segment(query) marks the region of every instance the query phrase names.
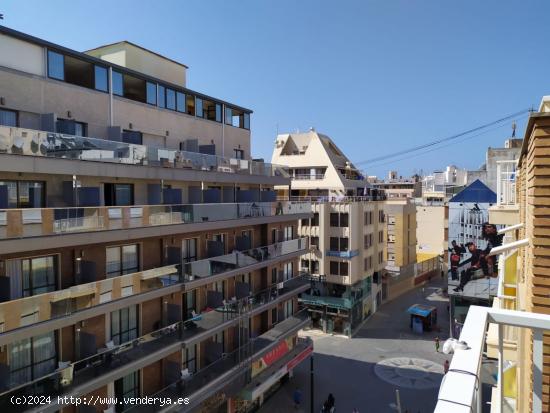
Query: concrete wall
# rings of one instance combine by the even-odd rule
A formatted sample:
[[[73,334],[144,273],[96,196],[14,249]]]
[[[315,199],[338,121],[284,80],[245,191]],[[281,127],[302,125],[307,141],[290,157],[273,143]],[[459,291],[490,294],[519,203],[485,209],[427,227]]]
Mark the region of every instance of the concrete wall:
[[[416,208],[416,215],[417,227],[416,231],[417,243],[417,252],[428,253],[443,254],[447,248],[447,242],[445,238],[446,217],[448,206],[428,206],[418,205]]]

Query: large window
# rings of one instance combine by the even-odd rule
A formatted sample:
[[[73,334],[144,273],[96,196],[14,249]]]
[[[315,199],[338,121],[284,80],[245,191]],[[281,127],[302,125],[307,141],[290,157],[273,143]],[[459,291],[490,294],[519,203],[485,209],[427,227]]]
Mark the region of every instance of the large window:
[[[151,82],[147,82],[146,87],[146,99],[147,103],[153,105],[157,105],[157,86],[156,84]]]
[[[178,112],[186,113],[187,112],[186,107],[186,95],[180,92],[176,92],[176,108]]]
[[[64,67],[64,57],[62,54],[54,52],[50,50],[48,52],[48,77],[60,80],[65,80]]]
[[[137,131],[127,130],[123,130],[122,135],[122,142],[132,144],[141,145],[143,141],[143,136],[141,132]]]
[[[222,120],[221,104],[216,103],[208,100],[199,98],[198,97],[195,99],[196,103],[196,116],[199,117],[210,120],[221,122]]]
[[[95,75],[94,73],[95,81],[95,89],[101,91],[108,92],[108,72],[107,68],[100,66],[96,65],[94,69]]]
[[[76,120],[58,118],[56,124],[56,132],[60,133],[78,136],[86,136],[87,127],[86,123],[80,122],[74,121]]]
[[[0,125],[10,126],[13,127],[17,127],[18,125],[18,119],[17,112],[12,110],[0,109]]]
[[[174,90],[172,89],[167,88],[166,91],[166,108],[172,110],[176,110],[176,95]]]
[[[126,274],[138,272],[139,270],[139,249],[137,244],[128,245],[111,247],[106,247],[106,268],[107,278],[110,278]]]
[[[128,206],[134,204],[134,188],[133,184],[126,184],[104,183],[104,201],[106,206]]]
[[[292,240],[293,238],[293,226],[286,226],[284,229],[284,241]]]
[[[7,186],[7,206],[9,208],[40,208],[45,207],[45,186],[44,182],[34,181],[0,181],[0,186]],[[0,205],[4,203],[6,200],[0,199]]]
[[[293,276],[293,264],[292,262],[288,262],[283,265],[283,281],[286,281],[292,278]]]
[[[123,96],[123,77],[122,73],[116,71],[112,71],[112,89],[113,94],[120,96]]]
[[[349,238],[330,237],[330,250],[333,251],[347,251],[349,246]]]
[[[56,344],[55,332],[49,332],[49,333],[12,343],[8,346],[10,377],[12,384],[22,384],[36,379],[46,375],[54,371],[57,367]]]
[[[250,115],[241,110],[236,109],[227,107],[225,109],[225,123],[232,126],[246,129],[250,129]]]
[[[57,255],[49,256],[26,259],[21,259],[22,269],[22,292],[24,297],[35,295],[56,290],[57,266]]]
[[[158,87],[158,106],[161,108],[165,108],[166,102],[166,90],[164,86],[160,85]]]
[[[189,373],[192,374],[196,372],[196,350],[197,346],[195,343],[194,345],[186,346],[185,351],[185,356],[183,368],[187,368]]]
[[[125,400],[132,398],[136,398],[140,396],[140,389],[139,370],[115,381],[115,396],[120,402],[115,405],[116,412],[122,412],[128,409],[134,405],[131,404],[125,404]]]
[[[138,306],[130,306],[130,307],[111,312],[111,339],[115,345],[126,343],[137,338],[138,336]]]
[[[349,217],[348,213],[331,213],[330,216],[330,226],[333,227],[348,227],[349,221]]]

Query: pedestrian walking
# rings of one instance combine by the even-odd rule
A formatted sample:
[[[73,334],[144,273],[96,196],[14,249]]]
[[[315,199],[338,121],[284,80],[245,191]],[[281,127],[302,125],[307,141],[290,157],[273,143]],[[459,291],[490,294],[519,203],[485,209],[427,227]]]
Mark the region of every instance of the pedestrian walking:
[[[448,360],[445,360],[444,364],[443,368],[444,366],[444,374],[447,374],[449,370],[449,366],[450,364]]]
[[[440,341],[439,337],[436,337],[435,340],[435,346],[436,352],[439,352],[440,345]]]
[[[293,394],[294,408],[297,409],[300,407],[302,398],[302,393],[298,387],[297,386]]]

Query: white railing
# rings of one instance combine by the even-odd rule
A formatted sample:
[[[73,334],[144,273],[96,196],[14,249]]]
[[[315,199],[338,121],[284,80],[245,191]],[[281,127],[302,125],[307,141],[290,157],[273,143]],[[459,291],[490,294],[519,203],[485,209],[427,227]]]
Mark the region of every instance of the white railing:
[[[501,161],[497,161],[497,205],[516,205],[516,184],[517,164],[517,160],[505,160]]]
[[[470,306],[460,337],[460,341],[466,343],[466,349],[456,349],[447,374],[444,377],[439,391],[437,404],[434,413],[482,413],[482,386],[480,382],[482,361],[485,346],[486,332],[490,322],[498,325],[498,380],[497,389],[498,399],[491,402],[497,406],[495,411],[504,412],[503,378],[504,366],[504,326],[510,326],[529,329],[533,331],[532,366],[533,389],[532,394],[532,413],[542,413],[542,401],[543,341],[543,333],[550,330],[550,315],[510,310],[497,309],[475,306]],[[529,396],[518,394],[520,398]]]

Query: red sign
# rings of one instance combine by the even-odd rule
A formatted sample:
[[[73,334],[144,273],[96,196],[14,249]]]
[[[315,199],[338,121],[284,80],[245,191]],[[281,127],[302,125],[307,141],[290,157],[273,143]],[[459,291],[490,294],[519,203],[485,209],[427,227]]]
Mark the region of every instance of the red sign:
[[[307,358],[313,351],[313,347],[311,346],[309,347],[308,347],[289,362],[287,364],[287,370],[291,370]]]
[[[272,350],[264,355],[262,359],[268,367],[269,366],[278,360],[286,354],[289,350],[288,344],[287,344],[286,340],[283,340]]]

